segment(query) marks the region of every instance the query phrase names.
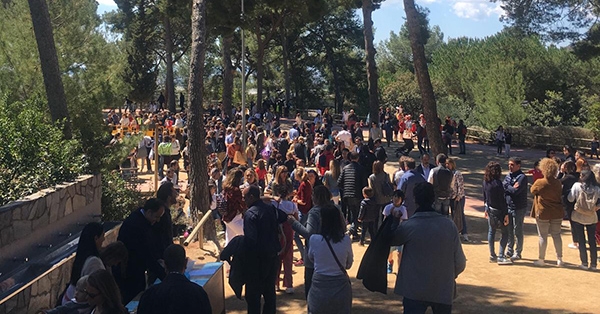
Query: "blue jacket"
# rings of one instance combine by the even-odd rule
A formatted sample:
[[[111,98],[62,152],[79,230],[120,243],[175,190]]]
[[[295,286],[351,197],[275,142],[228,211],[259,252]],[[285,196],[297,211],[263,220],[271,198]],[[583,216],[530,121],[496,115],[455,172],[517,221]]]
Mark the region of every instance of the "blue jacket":
[[[503,181],[503,185],[505,192],[506,203],[507,203],[509,210],[522,210],[527,208],[527,196],[528,180],[525,174],[520,170],[513,172],[508,174]],[[518,181],[519,187],[515,189],[514,186]]]
[[[413,190],[417,183],[424,182],[426,181],[422,175],[422,174],[413,169],[405,172],[401,178],[397,188],[401,190],[405,193],[405,198],[404,203],[406,207],[409,219],[415,213],[417,206],[414,201]]]

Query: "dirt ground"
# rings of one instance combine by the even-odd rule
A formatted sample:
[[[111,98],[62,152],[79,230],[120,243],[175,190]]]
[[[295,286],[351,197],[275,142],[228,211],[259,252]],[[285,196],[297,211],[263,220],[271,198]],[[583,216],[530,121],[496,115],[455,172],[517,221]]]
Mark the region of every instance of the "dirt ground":
[[[491,159],[500,162],[503,166],[503,172],[507,173],[507,158],[495,157],[495,147],[485,146],[477,144],[467,144],[467,155],[459,155],[456,160],[459,170],[464,174],[467,193],[466,212],[471,243],[463,243],[463,249],[467,257],[467,268],[457,279],[457,295],[453,308],[453,313],[600,313],[600,272],[583,271],[576,267],[580,264],[578,251],[567,247],[572,240],[568,222],[564,221],[562,237],[563,257],[567,267],[561,268],[556,267],[556,255],[551,239],[548,247],[546,257],[547,267],[534,267],[532,263],[538,256],[538,241],[535,222],[532,218],[526,217],[523,259],[512,265],[501,266],[488,261],[489,253],[487,241],[487,223],[483,215],[481,188],[484,167]],[[356,273],[366,248],[359,246],[356,241],[353,245],[355,260],[349,273],[352,280],[353,294],[353,312],[358,313],[400,313],[402,307],[401,296],[392,293],[397,274],[388,275],[388,294],[374,293],[365,289],[361,281],[356,279]],[[279,292],[277,296],[277,308],[279,313],[306,313],[306,303],[304,299],[303,267],[294,267],[294,281],[295,293],[291,295]],[[197,243],[193,243],[187,248],[189,257],[201,262],[210,262],[215,261],[213,245],[209,244],[204,247],[209,251],[200,250]],[[534,150],[513,149],[512,155],[523,158],[523,167],[525,172],[533,166],[534,160],[545,155],[544,151]],[[226,284],[226,309],[228,313],[246,313],[245,301],[236,299],[230,287]],[[394,145],[387,151],[391,161],[386,164],[386,172],[391,173],[399,166],[392,150],[398,146]],[[411,156],[418,159],[418,152],[414,150]],[[299,257],[297,250],[294,257]]]

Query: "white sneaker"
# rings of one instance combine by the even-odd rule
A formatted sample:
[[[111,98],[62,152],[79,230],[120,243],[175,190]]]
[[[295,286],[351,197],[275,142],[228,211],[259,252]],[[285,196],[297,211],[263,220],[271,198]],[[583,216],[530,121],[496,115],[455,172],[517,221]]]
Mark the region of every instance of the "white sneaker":
[[[563,261],[561,260],[563,259],[558,259],[557,262],[557,267],[564,267],[565,265]]]
[[[539,260],[534,261],[533,264],[535,266],[541,267],[545,266],[545,264],[544,260],[539,259]]]
[[[568,248],[574,249],[578,249],[578,244],[574,243],[570,243],[569,245],[568,243]]]

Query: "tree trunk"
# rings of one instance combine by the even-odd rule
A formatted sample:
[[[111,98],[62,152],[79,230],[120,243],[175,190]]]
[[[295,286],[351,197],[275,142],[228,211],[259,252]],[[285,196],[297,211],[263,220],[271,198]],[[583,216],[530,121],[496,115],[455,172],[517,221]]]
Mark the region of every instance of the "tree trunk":
[[[257,21],[256,27],[257,49],[257,54],[256,59],[257,63],[256,66],[257,94],[257,98],[256,105],[259,112],[262,112],[263,108],[262,107],[263,87],[264,65],[263,66],[264,58],[264,49],[265,51],[264,42],[261,33],[260,25],[260,21]]]
[[[171,30],[170,19],[165,11],[164,20],[165,39],[166,57],[166,90],[167,106],[170,112],[176,112],[176,103],[174,83],[173,62],[173,45],[172,34]]]
[[[341,92],[340,80],[334,55],[334,52],[325,41],[324,43],[326,52],[326,56],[332,73],[333,79],[335,99],[335,109],[336,113],[341,113],[343,108]]]
[[[205,132],[203,118],[204,109],[203,106],[203,79],[206,44],[205,39],[206,31],[205,26],[206,0],[194,0],[192,8],[192,46],[190,66],[188,107],[187,111],[188,123],[190,166],[190,206],[192,214],[202,212],[206,214],[210,211],[207,186],[208,179],[207,158],[208,155],[204,144]],[[206,233],[213,232],[214,225],[209,223],[205,227]]]
[[[373,7],[372,0],[362,0],[362,7],[364,26],[364,34],[366,57],[366,66],[368,82],[369,104],[369,110],[371,121],[378,121],[379,104],[378,93],[378,76],[375,58],[376,52],[374,46],[373,24],[372,17]]]
[[[233,85],[234,76],[233,75],[233,68],[231,58],[231,50],[233,39],[233,32],[225,36],[222,36],[222,51],[223,73],[223,94],[222,99],[225,112],[230,114],[232,111]]]
[[[285,29],[285,27],[282,27],[282,42],[283,56],[282,54],[283,63],[285,91],[285,103],[286,107],[289,104],[290,100],[291,81],[291,77],[289,67],[289,59],[288,40]]]
[[[404,4],[407,20],[410,41],[413,54],[413,62],[417,79],[419,84],[423,105],[423,113],[426,120],[426,129],[432,152],[434,156],[440,153],[446,153],[446,147],[443,145],[438,118],[437,108],[435,96],[428,69],[425,53],[424,44],[420,39],[423,38],[420,34],[421,30],[418,13],[415,7],[414,0],[404,0]]]
[[[61,121],[63,124],[63,133],[65,138],[70,139],[72,135],[71,127],[66,99],[60,71],[57,53],[54,41],[52,26],[48,8],[46,0],[28,0],[36,40],[40,57],[41,68],[44,81],[50,114],[54,122]]]

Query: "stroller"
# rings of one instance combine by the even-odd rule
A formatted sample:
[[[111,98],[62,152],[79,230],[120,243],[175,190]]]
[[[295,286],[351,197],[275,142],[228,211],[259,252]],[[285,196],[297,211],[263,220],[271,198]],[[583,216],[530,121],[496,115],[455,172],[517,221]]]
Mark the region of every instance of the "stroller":
[[[412,139],[410,138],[404,138],[404,146],[399,148],[395,151],[397,159],[401,155],[408,156],[411,151],[412,151],[414,147],[414,143]]]

